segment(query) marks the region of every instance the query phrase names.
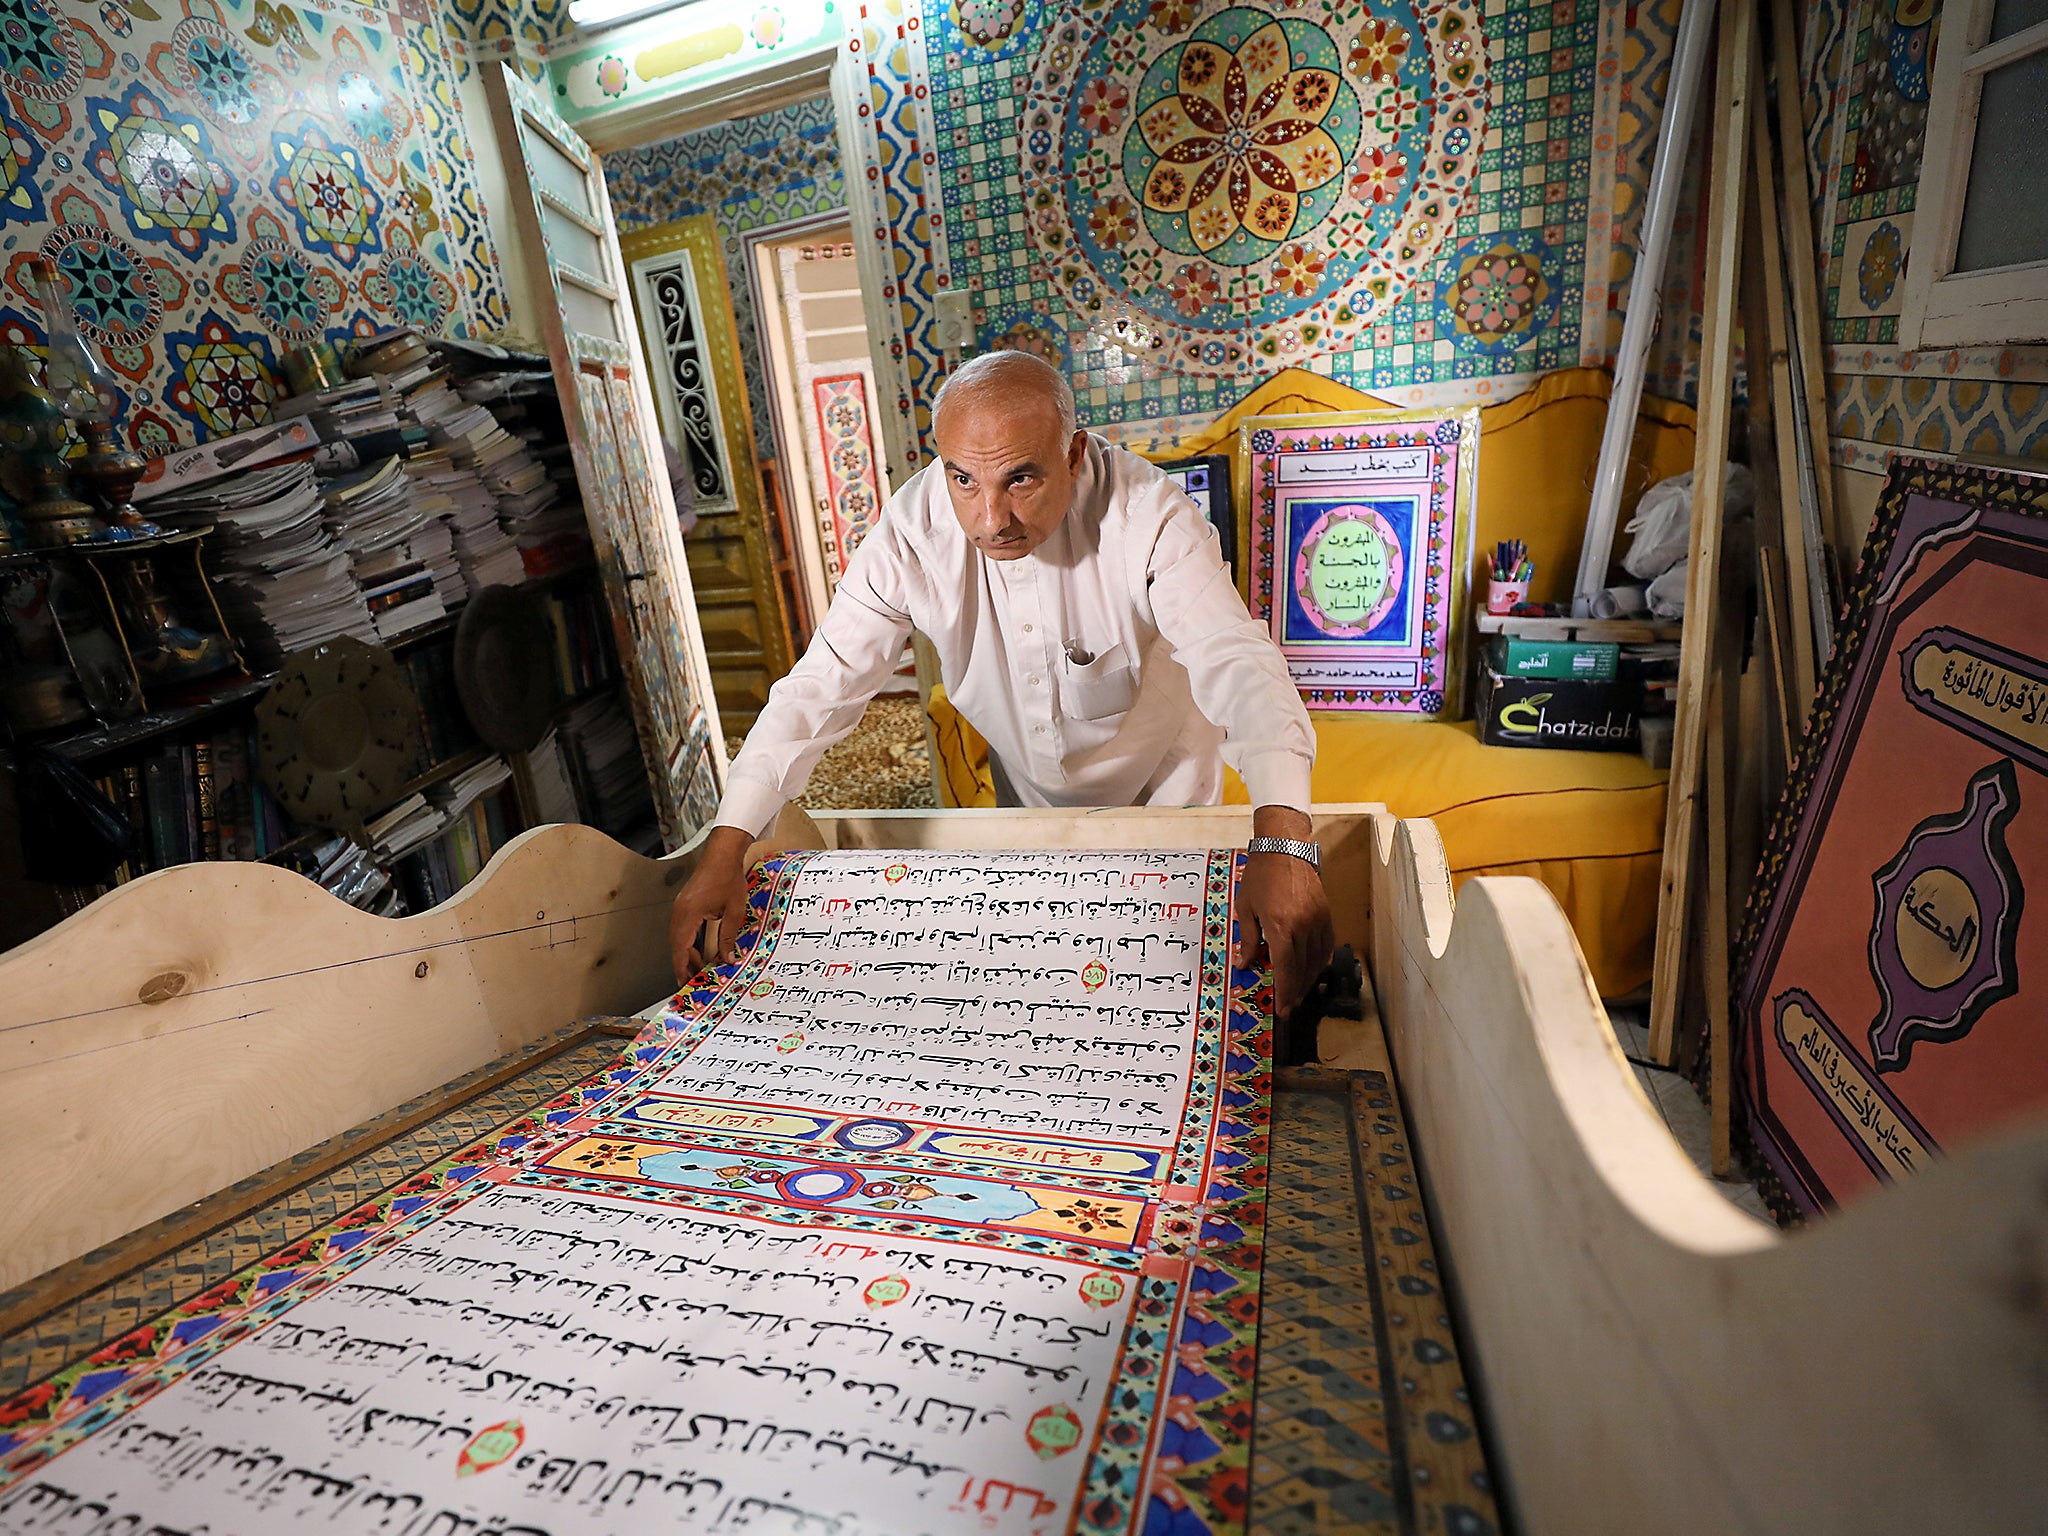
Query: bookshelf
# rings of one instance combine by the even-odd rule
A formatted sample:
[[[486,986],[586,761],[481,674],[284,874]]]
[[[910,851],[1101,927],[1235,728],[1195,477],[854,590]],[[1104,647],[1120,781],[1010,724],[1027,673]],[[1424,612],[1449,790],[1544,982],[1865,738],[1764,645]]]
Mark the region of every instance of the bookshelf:
[[[305,874],[348,902],[384,916],[416,912],[454,895],[511,836],[548,820],[584,821],[645,849],[654,815],[600,578],[550,377],[541,358],[433,342],[400,330],[365,348],[363,377],[283,403],[279,424],[158,461],[144,487],[146,514],[170,527],[205,523],[219,605],[250,670],[216,678],[149,712],[40,733],[13,728],[0,735],[0,949],[24,940],[115,886],[185,861],[264,861]],[[255,709],[293,653],[342,634],[385,647],[400,666],[418,705],[421,751],[413,774],[379,807],[348,828],[296,825],[265,788]],[[502,755],[482,743],[465,712],[454,661],[457,628],[474,591],[514,584],[538,595],[553,639],[551,727],[532,750]],[[100,880],[54,881],[24,867],[8,768],[45,749],[73,764],[130,826],[128,856]],[[20,653],[0,631],[0,679]],[[37,564],[30,552],[10,558],[0,576]]]

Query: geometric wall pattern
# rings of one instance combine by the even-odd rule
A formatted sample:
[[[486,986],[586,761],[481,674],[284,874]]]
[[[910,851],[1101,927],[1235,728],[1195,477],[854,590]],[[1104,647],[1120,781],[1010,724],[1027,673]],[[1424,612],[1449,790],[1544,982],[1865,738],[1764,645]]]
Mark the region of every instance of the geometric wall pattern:
[[[1928,113],[1929,74],[1941,27],[1941,0],[1813,0],[1806,16],[1803,66],[1808,150],[1816,193],[1833,458],[1844,466],[1880,473],[1891,449],[2048,459],[2048,347],[1986,347],[1912,354],[1896,345],[1905,270],[1912,256],[1916,206]]]
[[[1593,0],[1497,0],[1483,7],[1430,0],[1325,0],[1317,6],[1133,0],[1091,8],[1014,0],[932,0],[909,54],[924,61],[936,132],[936,179],[950,261],[941,281],[971,292],[980,344],[1032,349],[1069,369],[1086,422],[1118,425],[1126,440],[1169,439],[1229,408],[1260,375],[1293,363],[1400,400],[1471,400],[1511,392],[1537,373],[1579,363],[1587,311],[1606,329],[1608,285],[1586,283],[1595,135],[1614,162],[1622,80],[1598,69],[1603,8]],[[1594,262],[1605,273],[1611,236],[1603,217]]]
[[[86,5],[0,0],[0,341],[40,344],[42,325],[26,266],[31,253],[49,254],[63,275],[82,329],[101,347],[118,384],[119,427],[145,453],[260,422],[281,390],[278,357],[315,337],[365,333],[402,321],[447,334],[479,334],[507,324],[505,288],[456,94],[458,72],[470,66],[422,6],[391,10],[359,0],[189,0],[162,10],[142,0]]]

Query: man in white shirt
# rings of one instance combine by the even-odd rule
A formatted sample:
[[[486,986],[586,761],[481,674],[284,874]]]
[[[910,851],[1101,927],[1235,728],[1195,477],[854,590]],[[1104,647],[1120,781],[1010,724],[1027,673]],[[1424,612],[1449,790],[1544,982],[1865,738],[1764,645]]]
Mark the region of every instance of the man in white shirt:
[[[1077,428],[1072,390],[1060,372],[1032,355],[1004,351],[977,357],[953,372],[933,408],[939,459],[906,482],[855,555],[805,656],[774,688],[731,772],[719,815],[672,913],[671,940],[679,978],[692,974],[705,957],[701,926],[716,917],[725,954],[744,917],[746,848],[803,789],[823,752],[850,732],[893,670],[913,627],[933,642],[950,699],[989,741],[999,785],[1026,807],[1217,804],[1226,759],[1244,779],[1254,808],[1253,837],[1238,901],[1239,963],[1248,965],[1262,935],[1271,949],[1279,1010],[1288,1011],[1327,963],[1332,932],[1307,810],[1316,738],[1273,639],[1250,619],[1210,526],[1192,501],[1152,464]]]

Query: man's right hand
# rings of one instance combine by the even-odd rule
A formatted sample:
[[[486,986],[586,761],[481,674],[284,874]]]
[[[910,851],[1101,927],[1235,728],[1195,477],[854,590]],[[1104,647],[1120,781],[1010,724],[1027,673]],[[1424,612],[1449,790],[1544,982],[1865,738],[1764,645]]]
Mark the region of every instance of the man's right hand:
[[[677,897],[672,910],[669,938],[678,985],[684,985],[705,964],[735,957],[734,942],[744,924],[747,894],[747,851],[754,839],[742,829],[723,826],[714,827],[700,850],[697,866]],[[716,951],[710,953],[701,933],[707,920],[719,921]]]

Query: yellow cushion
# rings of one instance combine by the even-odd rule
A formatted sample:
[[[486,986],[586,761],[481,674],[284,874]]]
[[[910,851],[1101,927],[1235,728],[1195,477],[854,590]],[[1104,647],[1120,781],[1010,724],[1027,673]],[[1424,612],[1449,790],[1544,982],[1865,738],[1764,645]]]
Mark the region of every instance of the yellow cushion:
[[[1620,996],[1645,983],[1650,975],[1667,776],[1634,753],[1586,753],[1482,746],[1474,723],[1431,723],[1353,712],[1311,711],[1319,745],[1311,792],[1315,803],[1381,801],[1397,816],[1433,819],[1439,830],[1456,883],[1477,874],[1528,874],[1548,885],[1571,919],[1602,996]],[[1239,779],[1227,773],[1224,803],[1244,804],[1247,797]]]
[[[994,807],[996,802],[987,741],[951,704],[943,683],[933,682],[926,706],[939,753],[944,804],[950,807]]]

